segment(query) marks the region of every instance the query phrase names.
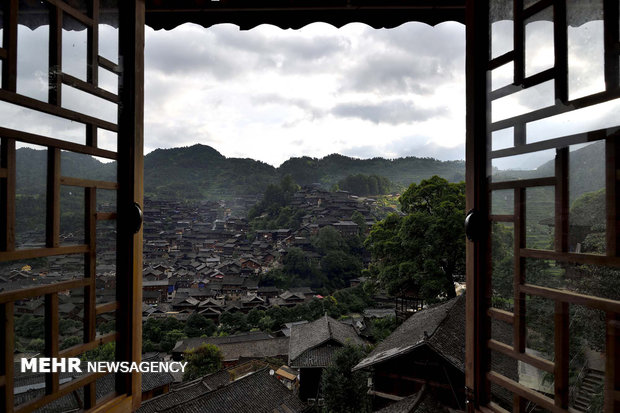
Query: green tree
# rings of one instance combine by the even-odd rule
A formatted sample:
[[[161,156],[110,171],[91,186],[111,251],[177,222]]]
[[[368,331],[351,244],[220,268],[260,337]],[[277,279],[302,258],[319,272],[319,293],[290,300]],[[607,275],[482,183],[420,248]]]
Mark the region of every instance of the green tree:
[[[246,318],[249,325],[253,327],[257,327],[261,318],[265,317],[265,311],[254,308],[248,312],[248,313]]]
[[[321,228],[316,236],[312,238],[312,243],[314,247],[318,252],[322,254],[326,254],[330,251],[337,250],[341,250],[345,246],[345,242],[341,234],[333,227],[328,225]]]
[[[159,344],[162,338],[162,334],[161,321],[157,319],[153,318],[148,318],[143,325],[143,340],[147,340]]]
[[[465,239],[463,223],[465,212],[465,183],[453,184],[437,176],[412,184],[399,199],[402,211],[408,214],[404,218],[394,213],[374,225],[365,243],[372,255],[373,260],[367,273],[392,294],[412,293],[427,300],[435,300],[439,295],[455,296],[454,283],[454,276],[464,274],[465,262]]]
[[[321,269],[328,282],[328,287],[332,289],[340,289],[346,287],[347,281],[360,275],[362,268],[361,262],[354,257],[339,250],[334,250],[329,252],[322,258],[320,263]]]
[[[15,326],[16,335],[21,337],[28,338],[43,338],[45,330],[44,321],[43,317],[33,316],[29,314],[26,314],[19,317],[16,317]]]
[[[265,229],[288,228],[297,229],[301,224],[303,216],[306,212],[291,207],[290,203],[295,192],[299,191],[299,186],[295,183],[291,176],[287,175],[282,179],[278,185],[269,185],[265,191],[262,200],[252,207],[248,213],[251,227],[255,230],[260,229]]]
[[[143,339],[142,344],[142,353],[156,352],[159,348],[159,346],[147,339]]]
[[[82,361],[111,361],[115,360],[115,351],[116,349],[115,342],[112,342],[101,345],[94,349],[87,352],[81,357]]]
[[[367,229],[366,219],[364,217],[357,209],[356,211],[354,211],[351,217],[351,221],[357,224],[358,226],[358,232],[360,236],[365,236]]]
[[[319,276],[318,268],[311,263],[307,255],[300,248],[292,247],[288,249],[286,256],[283,258],[283,265],[282,269],[290,281],[290,285],[298,284],[299,285],[307,285],[308,283],[314,286],[322,285],[322,281]]]
[[[493,223],[491,240],[492,266],[493,275],[491,279],[493,293],[492,298],[492,304],[494,307],[509,311],[513,310],[514,297],[513,288],[513,276],[514,270],[513,247],[514,237],[512,232],[501,223]]]
[[[98,332],[102,334],[105,334],[115,330],[115,320],[111,320],[108,322],[104,322],[98,325],[97,328]]]
[[[392,185],[388,179],[382,176],[374,175],[357,174],[355,175],[349,175],[333,186],[334,190],[340,189],[361,196],[369,196],[380,195],[388,193]]]
[[[59,321],[59,333],[62,335],[66,335],[72,331],[73,330],[78,329],[80,328],[82,323],[79,322],[68,318],[60,318]]]
[[[183,330],[178,330],[174,329],[165,333],[160,344],[160,350],[166,352],[170,352],[175,346],[178,341],[186,337]]]
[[[161,322],[161,328],[163,331],[178,330],[182,330],[184,327],[184,323],[181,321],[173,317],[165,317]]]
[[[270,316],[266,315],[265,314],[258,322],[258,328],[262,331],[271,331],[276,327],[274,321]]]
[[[210,336],[216,331],[216,327],[215,323],[211,320],[206,318],[199,314],[195,313],[190,315],[185,323],[184,332],[188,337],[200,337],[204,335]]]
[[[184,380],[191,380],[220,370],[223,357],[219,348],[212,344],[204,344],[199,347],[190,350],[186,352],[184,358],[187,364],[183,377]]]
[[[361,347],[347,345],[336,352],[332,365],[325,369],[322,376],[321,383],[322,392],[325,402],[325,412],[352,413],[371,412],[371,405],[367,393],[367,373],[361,371],[351,372],[352,368],[366,355]]]
[[[27,346],[26,346],[29,351],[36,352],[43,352],[45,349],[45,342],[43,339],[39,338],[33,338],[28,342]]]
[[[243,332],[249,330],[246,315],[240,312],[229,313],[231,312],[227,312],[222,314],[220,318],[220,322],[222,326],[223,331],[232,334],[236,332]]]
[[[398,327],[399,323],[397,317],[387,317],[383,318],[376,318],[371,321],[371,333],[373,341],[377,343],[385,339]]]
[[[63,340],[60,346],[60,350],[63,350],[68,348],[82,343],[82,340],[77,336],[70,336],[63,339]]]

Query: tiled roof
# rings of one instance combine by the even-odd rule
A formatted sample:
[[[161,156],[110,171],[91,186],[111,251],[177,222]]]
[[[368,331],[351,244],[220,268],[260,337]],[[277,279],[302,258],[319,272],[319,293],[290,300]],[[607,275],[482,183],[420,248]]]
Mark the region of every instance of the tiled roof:
[[[336,344],[328,343],[307,350],[289,363],[295,368],[314,367],[327,367],[330,365],[336,351],[343,347]]]
[[[393,403],[375,412],[376,413],[409,413],[413,412],[417,402],[418,397],[418,393],[414,393],[414,394],[403,399],[399,401]]]
[[[450,409],[442,404],[441,401],[434,397],[432,393],[423,389],[401,400],[391,404],[374,413],[441,413],[456,412],[458,411]]]
[[[146,401],[142,403],[141,407],[137,411],[137,413],[153,413],[164,410],[170,407],[176,406],[183,402],[194,398],[204,394],[211,390],[203,381],[204,378],[200,378],[186,383],[182,385],[171,388],[169,392],[162,395]]]
[[[207,375],[202,378],[202,383],[207,387],[209,391],[215,390],[231,382],[232,378],[230,372],[227,370],[220,370],[220,371]],[[189,400],[190,398],[184,399]]]
[[[301,412],[305,409],[305,405],[290,391],[271,374],[269,368],[265,368],[236,381],[231,383],[219,389],[163,410],[160,412],[181,413],[200,413],[204,412],[215,413],[274,413],[278,412],[287,413]]]
[[[76,391],[60,398],[38,409],[39,413],[72,411],[80,409],[84,399],[83,394],[83,389],[81,388]],[[175,380],[170,373],[142,373],[142,391],[143,393],[171,383]],[[20,394],[15,394],[15,405],[21,404],[45,395],[44,380],[44,375],[40,374],[36,375],[42,381],[39,387]],[[113,392],[115,385],[115,378],[113,374],[108,374],[96,380],[96,397],[100,398]],[[60,382],[62,384],[77,378],[81,375],[79,373],[72,375],[62,374]]]
[[[446,302],[416,313],[412,315],[389,336],[383,341],[365,358],[353,369],[364,368],[410,351],[424,344],[430,344],[460,370],[464,370],[465,320],[465,296],[463,295]]]
[[[201,338],[201,337],[185,339],[177,342],[175,348],[171,351],[176,352],[183,352],[193,348],[199,347],[203,344],[213,344],[218,345],[230,343],[262,340],[266,340],[272,338],[272,336],[263,332],[251,332],[242,334],[220,337],[215,337]]]
[[[341,323],[326,315],[310,323],[292,326],[291,330],[289,354],[290,365],[295,366],[295,360],[308,350],[315,348],[331,341],[344,345],[348,344],[363,345],[364,341],[359,337],[352,326]]]
[[[241,342],[215,344],[220,348],[224,361],[229,361],[238,360],[242,358],[258,358],[282,356],[287,356],[289,351],[289,337],[279,337],[262,340],[258,340]]]

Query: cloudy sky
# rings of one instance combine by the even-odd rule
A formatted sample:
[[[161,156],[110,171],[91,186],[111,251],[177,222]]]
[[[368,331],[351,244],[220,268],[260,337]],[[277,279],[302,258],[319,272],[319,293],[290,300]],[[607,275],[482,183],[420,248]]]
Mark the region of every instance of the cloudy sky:
[[[308,155],[318,157],[336,153],[365,158],[379,156],[390,158],[411,155],[455,159],[464,159],[464,26],[456,23],[445,23],[435,27],[412,22],[391,30],[375,30],[363,24],[351,24],[340,29],[318,22],[295,31],[264,25],[249,31],[241,31],[234,25],[220,25],[207,29],[193,25],[184,25],[168,32],[146,29],[146,149],[199,142],[211,145],[227,156],[256,158],[277,166],[291,156]]]
[[[376,157],[429,156],[444,160],[464,158],[465,122],[465,32],[463,24],[447,22],[434,27],[419,23],[408,23],[394,29],[376,30],[362,24],[351,24],[339,29],[323,23],[311,24],[300,30],[283,30],[267,24],[245,32],[232,25],[218,25],[207,29],[189,23],[170,31],[146,29],[145,76],[145,151],[200,143],[212,146],[226,156],[254,158],[276,166],[292,156],[322,157],[334,152],[361,158]],[[604,89],[602,22],[590,22],[578,28],[569,28],[569,74],[571,99]],[[43,26],[33,31],[20,25],[18,40],[18,92],[42,100],[47,98],[48,27]],[[528,124],[528,142],[617,124],[618,103],[612,103],[569,115]],[[83,143],[85,134],[83,125],[39,114],[0,102],[0,122],[9,127]],[[539,21],[526,25],[526,71],[529,76],[546,69],[553,64],[553,34],[551,22]],[[547,83],[493,102],[493,121],[553,104],[553,84]],[[63,71],[86,80],[86,31],[63,31]],[[115,105],[63,86],[63,105],[111,121],[117,120]],[[493,56],[511,50],[512,23],[503,21],[493,25]],[[551,152],[517,158],[505,158],[493,162],[497,167],[532,168],[553,157]],[[100,55],[117,61],[116,31],[103,25],[100,35]],[[494,71],[492,78],[494,88],[511,83],[513,67],[509,64]],[[493,149],[512,146],[512,129],[493,133]],[[115,91],[116,76],[100,69],[100,87]],[[116,134],[100,131],[100,146],[115,150]]]

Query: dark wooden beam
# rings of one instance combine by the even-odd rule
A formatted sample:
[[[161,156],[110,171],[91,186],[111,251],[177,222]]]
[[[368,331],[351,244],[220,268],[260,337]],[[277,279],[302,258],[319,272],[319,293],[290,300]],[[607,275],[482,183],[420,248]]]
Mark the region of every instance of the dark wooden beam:
[[[48,102],[53,105],[62,106],[62,85],[61,81],[62,65],[62,37],[63,15],[62,11],[56,7],[51,7],[50,14],[49,39],[49,46],[48,56],[49,64],[49,75]]]
[[[490,164],[486,154],[490,151],[490,133],[488,120],[490,119],[490,104],[487,98],[490,88],[490,81],[487,69],[490,59],[490,34],[488,5],[472,0],[467,0],[466,5],[466,191],[466,209],[476,211],[479,215],[481,239],[466,242],[466,277],[467,285],[466,308],[466,348],[465,377],[467,407],[469,413],[489,402],[489,386],[486,376],[489,360],[485,345],[490,336],[490,322],[486,315],[490,300],[488,276],[489,248],[489,227],[487,218],[490,212],[487,174]]]
[[[555,178],[556,182],[555,189],[555,230],[554,243],[556,252],[568,252],[569,248],[568,242],[569,224],[569,152],[568,147],[556,149],[555,166]]]
[[[618,49],[620,38],[619,31],[620,22],[619,24],[620,14],[619,9],[620,7],[617,0],[604,0],[603,6],[604,10],[604,55],[605,65],[604,63],[606,91],[610,91],[620,89],[620,69]]]
[[[4,328],[0,330],[0,345],[3,349],[2,358],[0,361],[0,367],[5,383],[0,394],[0,409],[8,413],[13,412],[14,402],[13,386],[14,372],[14,302],[0,304],[0,320],[2,321]]]
[[[56,292],[45,295],[45,353],[46,357],[54,358],[58,358],[59,346],[59,307],[58,294]],[[58,392],[59,388],[59,372],[51,372],[45,374],[45,393],[48,395],[52,395]]]
[[[566,0],[552,0],[553,8],[554,46],[554,57],[555,79],[554,85],[555,91],[555,99],[560,101],[565,104],[567,103],[569,98],[568,93],[568,44]]]
[[[59,239],[60,229],[60,191],[61,153],[60,149],[52,147],[48,148],[47,165],[47,181],[46,204],[46,248],[58,248],[60,245]]]
[[[87,245],[89,246],[89,252],[85,254],[84,273],[84,278],[90,282],[84,287],[84,321],[83,342],[88,343],[95,340],[96,332],[96,243],[97,236],[96,205],[96,188],[90,187],[85,189],[85,207],[84,216],[85,220],[84,225]],[[96,405],[96,396],[95,381],[84,387],[84,407],[88,410]]]
[[[605,149],[606,199],[606,255],[609,257],[616,257],[620,256],[620,158],[620,137],[616,136],[609,136],[605,143]]]
[[[0,250],[9,253],[15,249],[15,218],[16,180],[16,144],[14,139],[4,137],[1,139],[0,154],[0,165],[6,172],[6,177],[0,180],[0,191],[4,201],[0,206]]]
[[[554,320],[554,353],[555,357],[554,368],[554,389],[555,405],[564,409],[568,409],[569,395],[569,363],[570,359],[569,348],[569,307],[568,303],[556,301],[555,305]]]
[[[144,82],[144,51],[145,31],[144,27],[145,11],[144,0],[128,0],[120,3],[119,53],[123,66],[120,81],[120,95],[117,174],[119,185],[117,199],[117,273],[122,274],[117,285],[117,299],[120,305],[117,315],[117,328],[122,338],[117,344],[117,360],[137,361],[141,360],[142,318],[141,310],[142,300],[142,227],[134,234],[132,230],[135,226],[134,204],[143,206],[143,196]],[[132,396],[133,409],[137,409],[141,402],[141,378],[139,373],[125,375],[119,374],[116,378],[116,390],[121,394],[128,394]]]
[[[18,21],[18,12],[19,0],[9,0],[1,2],[4,8],[3,45],[7,55],[2,64],[2,89],[13,92],[16,92],[17,74],[17,41],[18,35],[17,31]]]

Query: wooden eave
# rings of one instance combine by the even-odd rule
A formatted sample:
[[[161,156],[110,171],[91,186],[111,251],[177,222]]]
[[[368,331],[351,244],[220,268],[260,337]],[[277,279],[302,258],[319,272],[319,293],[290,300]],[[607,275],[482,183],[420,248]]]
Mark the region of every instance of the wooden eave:
[[[374,28],[393,28],[410,21],[422,22],[430,25],[434,25],[447,21],[465,22],[465,0],[262,0],[221,0],[217,1],[201,0],[146,0],[146,24],[156,30],[162,29],[169,30],[185,23],[194,23],[206,27],[221,23],[229,23],[237,25],[244,31],[262,24],[270,24],[285,29],[297,29],[315,22],[322,22],[341,27],[352,22],[364,23]]]

